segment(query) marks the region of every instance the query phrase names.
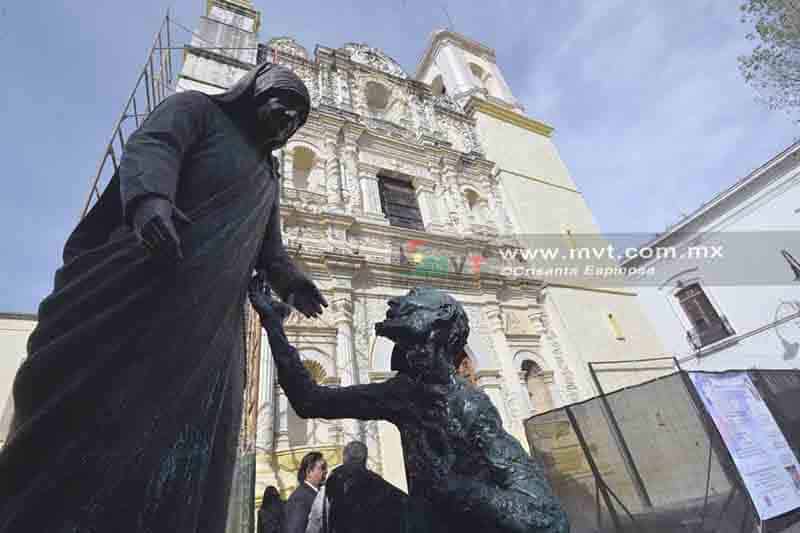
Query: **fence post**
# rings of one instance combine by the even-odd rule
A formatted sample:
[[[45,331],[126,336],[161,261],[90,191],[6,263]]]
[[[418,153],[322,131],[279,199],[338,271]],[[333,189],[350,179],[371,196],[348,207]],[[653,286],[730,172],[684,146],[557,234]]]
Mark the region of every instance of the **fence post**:
[[[564,409],[567,415],[573,430],[574,431],[595,479],[596,489],[600,491],[613,522],[616,531],[622,532],[620,521],[609,495],[604,482],[597,467],[588,445],[573,413],[570,407],[566,406]]]
[[[621,452],[623,460],[628,471],[632,478],[633,484],[642,503],[646,507],[652,507],[652,503],[650,499],[642,478],[636,466],[629,448],[625,439],[621,432],[613,412],[606,398],[605,393],[593,367],[593,363],[589,361],[588,365],[591,377],[599,393],[599,397],[609,424],[613,436]]]

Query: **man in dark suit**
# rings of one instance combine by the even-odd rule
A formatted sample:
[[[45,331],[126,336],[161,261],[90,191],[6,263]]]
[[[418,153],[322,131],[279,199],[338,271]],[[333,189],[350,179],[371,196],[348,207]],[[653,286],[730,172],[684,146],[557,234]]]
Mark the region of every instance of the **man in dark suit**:
[[[320,452],[313,451],[308,453],[303,457],[297,474],[299,485],[290,496],[286,505],[286,514],[283,533],[305,533],[311,508],[318,492],[327,477],[327,464]]]
[[[326,483],[326,492],[330,502],[329,533],[370,533],[379,529],[384,533],[400,533],[406,530],[406,518],[407,494],[386,481],[380,476],[367,468],[367,446],[358,441],[353,441],[343,449],[343,465],[335,469]]]

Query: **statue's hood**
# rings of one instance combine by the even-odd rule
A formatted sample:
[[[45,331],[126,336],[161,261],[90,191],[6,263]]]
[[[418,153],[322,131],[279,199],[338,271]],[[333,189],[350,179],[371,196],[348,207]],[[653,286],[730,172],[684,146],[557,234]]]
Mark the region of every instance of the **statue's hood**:
[[[231,110],[252,104],[256,96],[270,89],[280,89],[293,92],[300,96],[305,103],[304,107],[298,110],[301,117],[301,126],[306,122],[310,109],[311,104],[309,92],[303,81],[292,71],[286,67],[267,62],[263,62],[255,67],[225,92],[209,97],[222,107]]]

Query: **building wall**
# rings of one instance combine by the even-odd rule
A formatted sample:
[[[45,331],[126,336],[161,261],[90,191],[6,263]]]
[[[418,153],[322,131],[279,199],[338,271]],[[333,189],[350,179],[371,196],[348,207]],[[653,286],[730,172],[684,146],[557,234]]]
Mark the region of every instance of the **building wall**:
[[[13,381],[19,366],[27,355],[27,341],[36,324],[35,315],[26,315],[0,314],[0,442],[5,440],[13,404],[11,400],[11,392]]]
[[[631,261],[630,265],[653,267],[656,275],[652,283],[636,288],[667,349],[678,356],[686,368],[710,370],[753,368],[800,368],[800,318],[777,323],[800,312],[800,284],[786,259],[779,253],[783,249],[800,258],[800,241],[797,237],[800,226],[800,167],[797,162],[798,147],[795,146],[713,200],[652,246],[676,248],[679,259],[641,260]],[[697,350],[687,342],[686,332],[691,327],[688,318],[674,296],[680,284],[698,281],[717,311],[727,319],[734,332],[732,336]],[[723,258],[699,257],[687,258],[685,252],[688,246],[718,246]]]
[[[548,127],[510,112],[521,111],[487,47],[450,33],[451,40],[439,49],[450,59],[440,64],[448,93],[435,95],[423,74],[412,77],[382,51],[363,44],[347,43],[336,49],[317,45],[313,56],[290,37],[273,37],[260,50],[259,57],[291,68],[308,86],[313,105],[308,122],[277,155],[283,177],[281,216],[284,243],[298,265],[315,280],[332,306],[319,319],[308,320],[295,313],[287,321],[287,334],[317,381],[332,387],[375,382],[390,378],[391,343],[375,336],[373,324],[385,315],[386,301],[416,285],[431,285],[447,291],[464,304],[471,326],[467,349],[477,368],[477,384],[495,404],[507,430],[525,444],[522,421],[531,414],[592,394],[583,368],[588,344],[579,338],[588,329],[608,326],[586,310],[593,306],[618,312],[629,329],[630,354],[648,352],[655,341],[644,342],[647,332],[636,313],[634,297],[546,289],[538,279],[519,280],[501,273],[500,249],[527,232],[597,231],[594,222],[550,139]],[[276,485],[286,496],[297,484],[294,474],[303,454],[310,449],[324,450],[332,467],[340,460],[342,446],[354,438],[368,443],[371,467],[400,488],[406,487],[399,432],[387,422],[303,421],[294,414],[277,381],[266,341],[262,339],[258,402],[256,499],[267,485]],[[189,49],[178,88],[217,92],[235,82],[252,64],[251,59]],[[424,230],[394,226],[383,210],[379,182],[386,177],[407,182],[416,198]],[[200,32],[213,43],[252,42],[251,26],[240,20],[230,36],[211,20],[225,18],[219,11],[201,22]],[[622,357],[619,347],[610,341],[596,342],[594,357]],[[210,0],[209,8],[224,8],[258,18],[254,8],[233,7],[226,0]],[[478,97],[492,113],[475,112],[463,104]],[[474,63],[484,75],[479,81],[468,63]],[[523,375],[523,368],[537,368],[536,376]],[[556,302],[569,320],[555,314]]]
[[[514,227],[523,245],[534,245],[538,242],[550,243],[577,237],[579,247],[581,236],[593,235],[592,246],[601,247],[606,244],[588,206],[569,175],[546,126],[488,103],[474,101],[472,105],[479,137],[489,159],[495,162],[497,173]],[[565,345],[574,381],[566,398],[577,401],[598,393],[590,378],[587,363],[601,361],[626,361],[663,356],[665,352],[652,323],[642,309],[636,290],[608,291],[596,286],[589,286],[578,278],[573,282],[566,278],[560,286],[552,286],[547,289],[549,304],[545,306]],[[644,381],[671,371],[673,366],[626,364],[602,373],[601,385],[606,391]],[[623,332],[624,339],[617,339],[610,325],[613,320]]]
[[[599,391],[589,371],[589,363],[592,363],[602,390],[608,392],[630,385],[640,383],[673,372],[675,367],[672,361],[640,362],[636,360],[668,356],[650,320],[645,316],[638,293],[613,289],[608,291],[578,289],[573,287],[550,286],[546,289],[545,306],[563,337],[569,340],[576,385],[580,394],[573,399],[580,400],[597,395]],[[620,364],[600,364],[616,361]]]

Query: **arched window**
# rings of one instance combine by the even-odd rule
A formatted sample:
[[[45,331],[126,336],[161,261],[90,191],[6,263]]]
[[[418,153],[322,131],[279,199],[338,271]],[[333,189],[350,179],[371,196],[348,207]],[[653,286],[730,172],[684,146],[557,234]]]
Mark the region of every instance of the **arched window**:
[[[524,376],[524,380],[534,413],[541,413],[549,410],[553,408],[553,403],[545,373],[542,370],[540,366],[530,359],[526,359],[522,361],[520,369]]]
[[[293,184],[296,189],[309,190],[309,178],[315,163],[315,153],[307,147],[299,146],[293,150]]]
[[[467,189],[464,191],[464,195],[469,211],[469,218],[474,223],[481,224],[485,224],[488,219],[487,202],[475,191],[471,189]]]
[[[300,189],[307,190],[309,185],[309,178],[311,175],[311,171],[314,167],[314,152],[303,146],[299,146],[292,151],[294,162],[294,167],[292,170],[292,179],[295,189]]]
[[[466,198],[468,206],[470,210],[474,211],[478,205],[479,200],[479,196],[474,190],[468,189],[465,193]]]
[[[442,75],[440,74],[435,77],[431,83],[431,91],[434,96],[438,96],[446,94],[446,87],[443,81]]]
[[[485,76],[485,72],[481,67],[474,63],[470,63],[469,66],[470,70],[475,77],[480,83],[482,86]]]

